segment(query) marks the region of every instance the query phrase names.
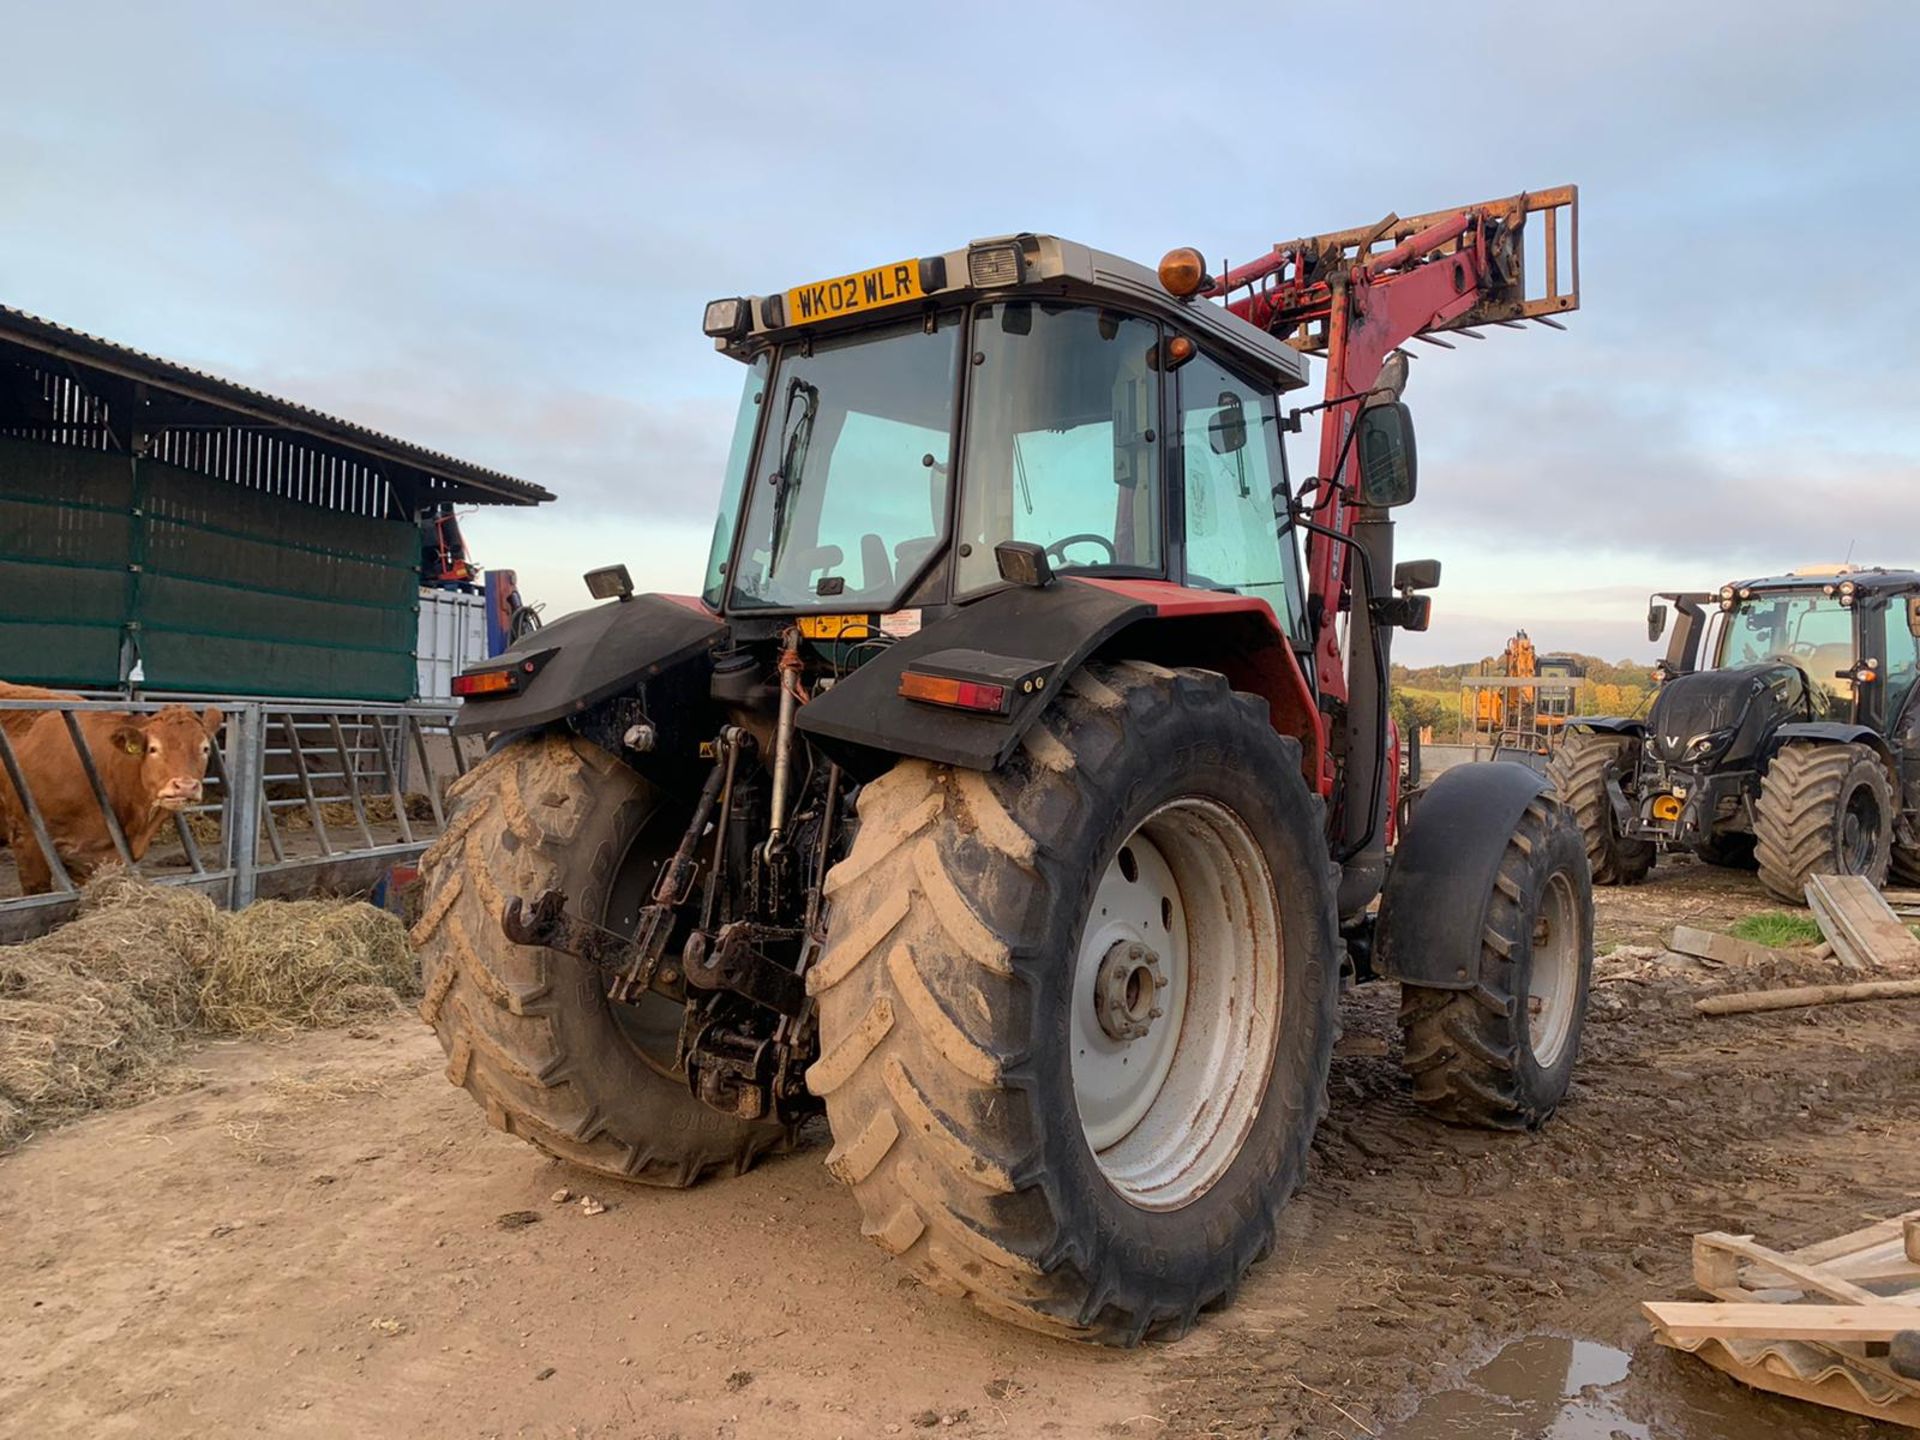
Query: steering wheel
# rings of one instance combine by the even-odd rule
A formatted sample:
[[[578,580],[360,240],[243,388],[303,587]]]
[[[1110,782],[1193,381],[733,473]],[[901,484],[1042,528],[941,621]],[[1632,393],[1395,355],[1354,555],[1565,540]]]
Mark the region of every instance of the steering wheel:
[[[1117,548],[1109,537],[1097,533],[1083,532],[1060,538],[1044,546],[1044,553],[1058,558],[1062,564],[1066,563],[1064,551],[1068,546],[1083,542],[1099,544],[1106,550],[1105,563],[1110,564],[1117,562]]]

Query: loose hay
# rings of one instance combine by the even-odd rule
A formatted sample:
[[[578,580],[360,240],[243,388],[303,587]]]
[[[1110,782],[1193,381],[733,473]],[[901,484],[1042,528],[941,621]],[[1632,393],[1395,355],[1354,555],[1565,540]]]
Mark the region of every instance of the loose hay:
[[[205,1028],[240,1033],[335,1027],[367,1012],[396,1009],[396,993],[411,990],[416,966],[404,929],[397,918],[360,901],[264,901],[222,918],[222,937],[202,975],[199,1004]]]
[[[395,1008],[398,996],[416,989],[414,962],[399,920],[359,901],[263,902],[237,914],[225,914],[196,893],[112,873],[85,887],[76,919],[48,935],[0,950],[0,1149],[48,1122],[143,1098],[159,1090],[167,1063],[183,1039],[193,1032],[283,1032],[342,1024],[360,1015]]]

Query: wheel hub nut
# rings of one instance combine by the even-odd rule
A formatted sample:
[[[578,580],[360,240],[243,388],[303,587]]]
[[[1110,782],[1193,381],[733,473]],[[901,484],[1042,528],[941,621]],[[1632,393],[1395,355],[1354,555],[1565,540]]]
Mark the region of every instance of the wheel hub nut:
[[[1147,1036],[1153,1022],[1164,1014],[1159,998],[1167,982],[1158,954],[1142,943],[1121,941],[1112,946],[1100,963],[1095,979],[1094,1000],[1099,1027],[1110,1038],[1125,1043]]]

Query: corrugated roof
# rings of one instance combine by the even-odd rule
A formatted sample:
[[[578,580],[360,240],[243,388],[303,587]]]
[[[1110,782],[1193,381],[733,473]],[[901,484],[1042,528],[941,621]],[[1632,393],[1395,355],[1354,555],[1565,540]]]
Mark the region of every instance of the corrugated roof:
[[[37,351],[148,384],[208,404],[219,406],[260,422],[318,437],[443,479],[457,481],[478,494],[461,497],[483,503],[488,496],[499,503],[533,505],[557,498],[544,487],[393,437],[288,400],[0,304],[0,337]]]

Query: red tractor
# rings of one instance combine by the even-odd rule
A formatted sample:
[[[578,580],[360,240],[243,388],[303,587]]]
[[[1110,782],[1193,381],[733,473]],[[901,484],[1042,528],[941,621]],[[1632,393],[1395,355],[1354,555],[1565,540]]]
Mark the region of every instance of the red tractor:
[[[823,1108],[834,1139],[827,1166],[853,1189],[867,1234],[930,1285],[1024,1326],[1113,1344],[1184,1330],[1267,1250],[1325,1110],[1340,994],[1352,982],[1397,981],[1414,1093],[1440,1119],[1517,1130],[1541,1124],[1567,1093],[1591,968],[1591,885],[1581,830],[1524,766],[1462,766],[1425,790],[1389,857],[1399,774],[1386,694],[1392,632],[1425,627],[1437,563],[1394,563],[1392,509],[1413,499],[1417,471],[1402,342],[1570,311],[1555,231],[1572,241],[1571,187],[1295,242],[1215,278],[1195,250],[1174,250],[1156,271],[1058,238],[1024,233],[706,308],[705,332],[747,372],[702,595],[636,595],[623,566],[587,577],[602,605],[558,620],[459,680],[463,730],[496,736],[494,754],[459,783],[448,831],[425,858],[424,1012],[491,1121],[574,1165],[669,1186],[746,1168]],[[1318,473],[1296,482],[1281,442],[1309,410],[1322,417]],[[1328,360],[1325,399],[1289,410],[1315,350]],[[1528,224],[1544,229],[1544,291],[1526,286]]]

